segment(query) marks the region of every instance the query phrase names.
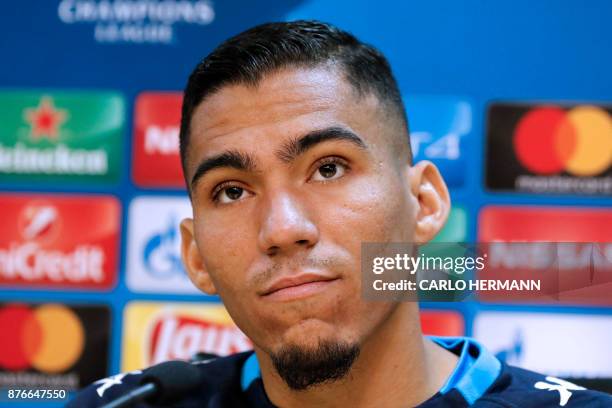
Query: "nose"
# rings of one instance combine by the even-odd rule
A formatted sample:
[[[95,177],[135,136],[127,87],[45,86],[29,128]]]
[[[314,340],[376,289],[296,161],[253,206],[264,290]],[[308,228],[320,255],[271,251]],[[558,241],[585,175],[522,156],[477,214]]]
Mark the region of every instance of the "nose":
[[[260,249],[268,255],[273,256],[282,253],[288,253],[302,249],[313,247],[318,241],[319,237],[319,231],[316,225],[309,217],[304,208],[295,197],[287,193],[282,193],[270,198],[263,210],[261,227],[258,238]]]

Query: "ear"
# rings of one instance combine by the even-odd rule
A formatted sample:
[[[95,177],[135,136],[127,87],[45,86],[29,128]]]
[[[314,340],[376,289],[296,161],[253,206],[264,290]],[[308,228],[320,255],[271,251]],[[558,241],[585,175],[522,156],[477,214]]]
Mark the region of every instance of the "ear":
[[[414,236],[415,242],[422,244],[427,242],[434,238],[436,234],[440,231],[446,222],[450,209],[450,198],[447,187],[436,166],[432,163],[428,161],[421,161],[410,168],[409,172],[410,176],[410,189],[417,202]]]
[[[182,261],[186,269],[190,279],[194,285],[207,294],[212,295],[217,294],[215,286],[205,266],[196,242],[194,231],[194,223],[192,218],[186,218],[180,223],[181,239],[181,251]]]

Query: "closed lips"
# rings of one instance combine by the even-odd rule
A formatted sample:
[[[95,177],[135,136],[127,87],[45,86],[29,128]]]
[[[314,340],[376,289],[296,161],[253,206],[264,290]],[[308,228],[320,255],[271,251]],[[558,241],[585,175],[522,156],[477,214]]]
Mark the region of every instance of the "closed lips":
[[[276,281],[262,293],[262,296],[266,296],[283,289],[294,287],[310,283],[319,282],[326,282],[335,280],[338,278],[322,275],[308,274],[294,276],[282,278]]]

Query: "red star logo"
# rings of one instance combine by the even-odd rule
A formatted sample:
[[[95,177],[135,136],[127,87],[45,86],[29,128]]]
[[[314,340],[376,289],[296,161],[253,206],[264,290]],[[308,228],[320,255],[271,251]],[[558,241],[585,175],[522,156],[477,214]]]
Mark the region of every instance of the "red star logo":
[[[34,108],[27,108],[24,115],[26,121],[31,125],[31,135],[35,138],[39,138],[43,136],[54,139],[57,139],[59,127],[62,124],[67,120],[67,115],[66,110],[58,109],[53,105],[53,100],[49,97],[42,97],[38,107]]]

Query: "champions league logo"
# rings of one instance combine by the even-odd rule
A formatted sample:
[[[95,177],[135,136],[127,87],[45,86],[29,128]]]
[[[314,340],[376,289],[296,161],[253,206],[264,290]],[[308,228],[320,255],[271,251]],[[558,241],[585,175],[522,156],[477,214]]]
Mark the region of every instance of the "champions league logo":
[[[165,1],[161,2],[146,0],[131,1],[119,0],[110,1],[76,0],[62,0],[59,4],[57,9],[58,17],[64,24],[71,25],[81,23],[87,23],[94,24],[94,38],[98,43],[170,44],[176,41],[175,24],[207,25],[213,22],[215,17],[215,12],[210,1]]]

